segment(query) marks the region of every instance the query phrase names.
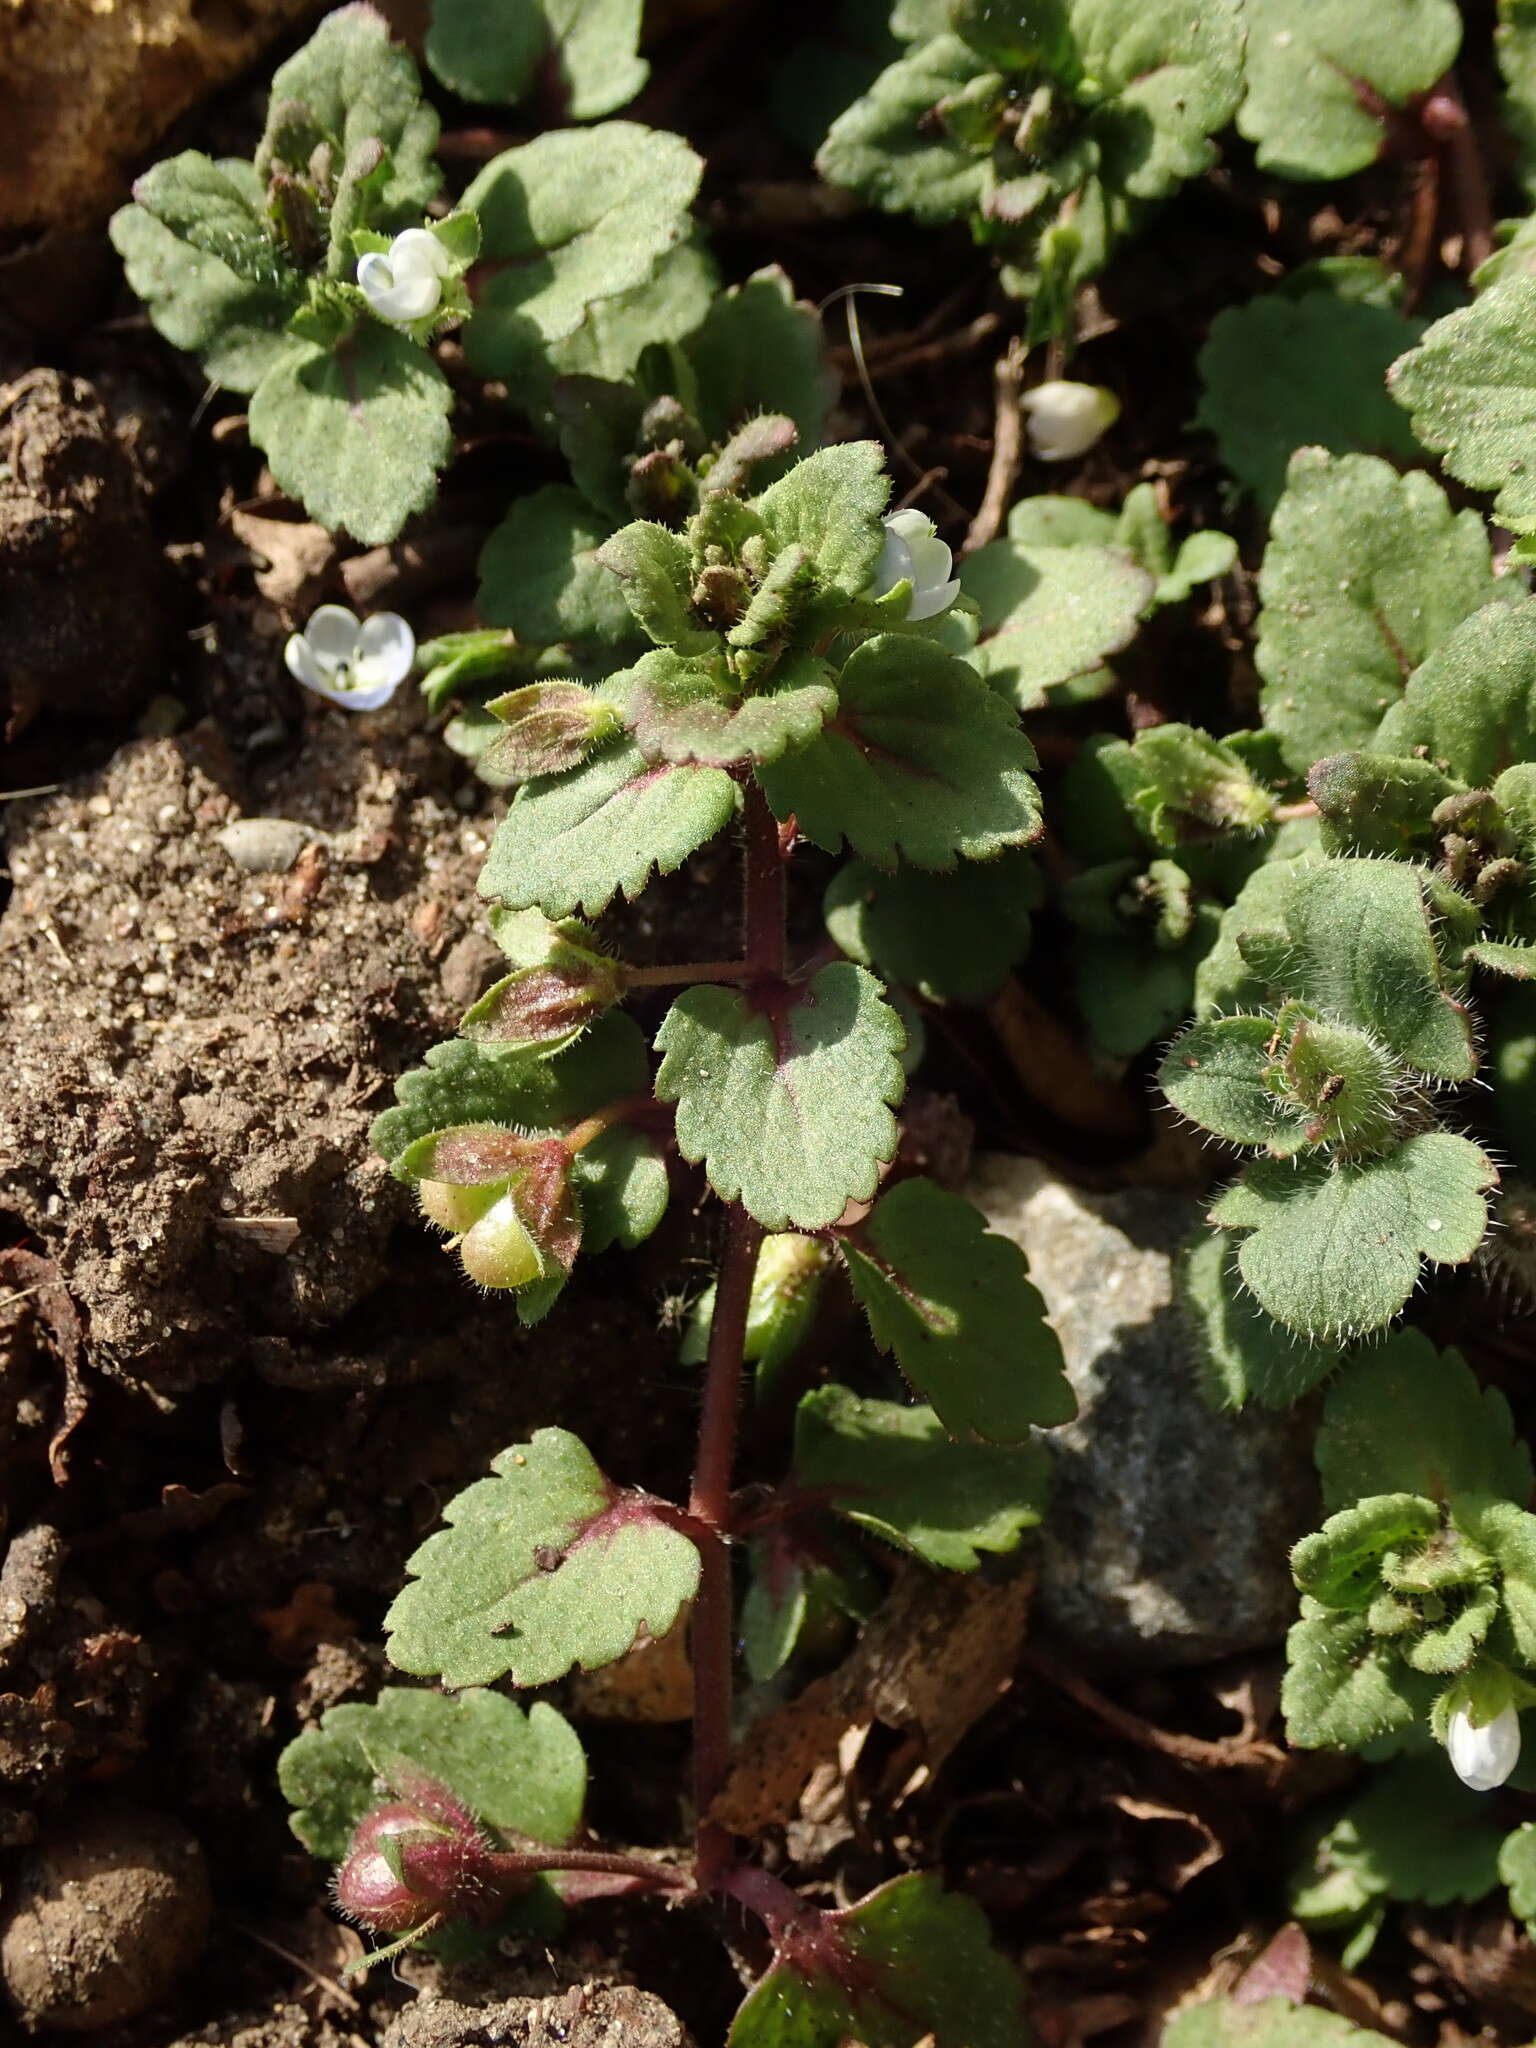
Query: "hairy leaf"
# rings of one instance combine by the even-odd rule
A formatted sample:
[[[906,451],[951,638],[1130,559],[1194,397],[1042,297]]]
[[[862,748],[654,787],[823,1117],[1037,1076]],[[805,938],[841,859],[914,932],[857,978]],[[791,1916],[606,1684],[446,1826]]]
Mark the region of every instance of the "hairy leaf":
[[[804,1397],[796,1414],[795,1479],[854,1521],[941,1569],[969,1571],[979,1566],[979,1552],[1009,1552],[1017,1547],[1024,1529],[1038,1525],[1044,1511],[1050,1473],[1049,1454],[1040,1442],[1013,1446],[955,1442],[933,1409],[859,1398],[845,1387],[829,1384]]]
[[[1505,1838],[1498,1855],[1498,1878],[1509,1887],[1509,1904],[1514,1913],[1526,1923],[1527,1931],[1536,1920],[1536,1821],[1522,1823]]]
[[[1372,1740],[1410,1726],[1423,1715],[1438,1688],[1431,1679],[1412,1671],[1392,1644],[1374,1638],[1364,1614],[1334,1612],[1304,1597],[1301,1620],[1287,1633],[1287,1668],[1281,1693],[1289,1740],[1299,1748],[1337,1747],[1360,1748]]]
[[[354,1828],[378,1799],[377,1781],[397,1755],[449,1787],[486,1826],[547,1843],[567,1843],[580,1828],[585,1791],[585,1762],[580,1741],[568,1722],[549,1703],[537,1702],[525,1713],[503,1695],[473,1688],[454,1698],[428,1689],[385,1687],[373,1703],[335,1705],[286,1747],[277,1764],[281,1790],[294,1809],[290,1825],[304,1846],[320,1859],[338,1863],[346,1854]]]
[[[1132,641],[1155,590],[1155,579],[1119,547],[1034,545],[1011,538],[992,542],[963,559],[959,572],[963,592],[980,606],[981,652],[988,676],[1025,712],[1044,703],[1048,689],[1098,668],[1107,655],[1120,651]]]
[[[1275,1056],[1276,1024],[1272,1017],[1236,1015],[1218,1018],[1190,1027],[1169,1049],[1158,1072],[1159,1085],[1177,1110],[1204,1129],[1234,1144],[1263,1147],[1278,1157],[1288,1156],[1306,1144],[1309,1115],[1301,1105],[1276,1093],[1271,1085]]]
[[[817,583],[822,591],[854,600],[866,591],[878,564],[885,539],[882,517],[891,489],[879,443],[860,441],[839,444],[809,455],[755,500],[755,508],[775,548],[803,547],[814,562]]]
[[[1398,1758],[1374,1776],[1364,1793],[1352,1801],[1324,1839],[1323,1852],[1333,1865],[1353,1872],[1372,1895],[1432,1906],[1480,1900],[1498,1884],[1504,1827],[1488,1818],[1488,1799],[1461,1786],[1439,1756]]]
[[[480,554],[478,611],[487,624],[512,627],[521,642],[535,646],[568,645],[577,658],[642,645],[620,582],[597,555],[610,533],[610,523],[570,485],[550,484],[512,502],[500,524],[490,533]]]
[[[1341,2014],[1319,2008],[1293,2004],[1283,1996],[1252,2000],[1224,1997],[1182,2009],[1163,2029],[1164,2048],[1370,2048],[1388,2037],[1353,2024]]]
[[[594,1254],[615,1244],[630,1249],[644,1241],[658,1226],[666,1210],[670,1189],[664,1153],[655,1137],[628,1125],[618,1125],[600,1134],[572,1159],[570,1178],[583,1214],[582,1251]]]
[[[1486,606],[1458,625],[1413,675],[1400,702],[1385,714],[1375,740],[1376,748],[1389,753],[1411,754],[1419,750],[1475,788],[1486,787],[1511,765],[1536,760],[1536,600]]]
[[[430,1537],[407,1562],[411,1581],[397,1597],[385,1619],[391,1662],[413,1674],[437,1677],[450,1688],[489,1683],[508,1673],[517,1686],[547,1685],[575,1666],[591,1670],[623,1656],[643,1633],[656,1640],[668,1633],[697,1588],[700,1555],[692,1542],[658,1515],[659,1504],[607,1482],[579,1440],[561,1429],[544,1429],[492,1459],[493,1476],[457,1495],[444,1512],[448,1527]]]
[[[929,1001],[981,1001],[998,989],[1009,969],[1029,951],[1032,912],[1039,907],[1043,886],[1032,854],[1012,849],[989,861],[968,863],[942,875],[902,866],[890,875],[859,859],[848,862],[830,883],[823,905],[828,932],[844,953],[894,984],[911,988]]]
[[[1533,1484],[1529,1448],[1516,1439],[1508,1403],[1497,1389],[1482,1389],[1458,1352],[1440,1352],[1418,1331],[1400,1331],[1379,1348],[1354,1361],[1329,1391],[1315,1453],[1327,1506],[1342,1507],[1366,1496],[1407,1491],[1443,1502],[1460,1495],[1500,1495],[1524,1504]]]
[[[973,1900],[943,1891],[936,1879],[915,1873],[893,1880],[852,1908],[826,1915],[815,1937],[801,1945],[791,1940],[739,2010],[730,2032],[728,2048],[816,2048],[853,2040],[868,2048],[914,2048],[923,2041],[935,2048],[1017,2048],[1027,2036],[1021,1979],[992,1946],[985,1917]]]
[[[598,915],[619,892],[633,901],[656,870],[668,874],[730,822],[737,803],[737,786],[723,770],[690,764],[649,763],[628,739],[607,745],[582,765],[559,776],[523,786],[497,831],[479,882],[480,894],[514,908],[537,906],[551,916]]]
[[[1518,595],[1514,578],[1501,585],[1492,574],[1486,525],[1471,509],[1453,514],[1442,490],[1422,472],[1401,473],[1377,458],[1306,448],[1294,454],[1275,513],[1260,581],[1262,602],[1256,660],[1266,683],[1262,699],[1265,726],[1279,734],[1287,763],[1303,772],[1325,755],[1366,745],[1416,669],[1464,619],[1502,594]]]
[[[943,33],[900,58],[834,124],[817,157],[817,169],[829,183],[853,189],[887,211],[911,213],[920,220],[938,222],[962,215],[980,202],[989,177],[985,155],[971,148],[935,114],[943,102],[988,76],[990,66],[960,37]]]
[[[628,672],[625,718],[644,756],[653,760],[698,762],[722,768],[746,760],[762,762],[778,759],[789,748],[809,744],[838,706],[833,672],[824,661],[805,653],[776,663],[769,685],[744,698],[721,659],[690,658],[658,647]]]
[[[824,967],[807,987],[755,1000],[731,988],[698,984],[678,997],[656,1037],[663,1058],[654,1083],[659,1100],[677,1103],[676,1138],[684,1158],[703,1162],[711,1184],[724,1201],[739,1201],[770,1230],[819,1228],[837,1221],[850,1201],[868,1200],[897,1140],[894,1106],[905,1086],[899,1058],[906,1032],[872,976],[847,962]]]
[[[1008,707],[985,687],[966,664],[936,645],[907,635],[878,635],[855,649],[841,672],[837,710],[818,738],[759,770],[758,780],[779,818],[794,815],[803,834],[833,851],[847,841],[853,851],[880,868],[894,868],[901,857],[921,867],[948,870],[959,856],[980,860],[1033,839],[1040,827],[1034,751]]]
[[[1469,304],[1436,322],[1391,371],[1391,395],[1412,414],[1413,431],[1425,446],[1440,453],[1450,474],[1475,488],[1496,491],[1495,516],[1521,534],[1536,528],[1536,479],[1527,456],[1536,413],[1536,277],[1508,274]]]
[[[1006,1445],[1026,1442],[1031,1427],[1071,1420],[1077,1405],[1064,1371],[1061,1349],[1020,1248],[988,1227],[972,1204],[922,1177],[901,1182],[882,1198],[868,1219],[841,1240],[854,1290],[866,1311],[876,1343],[893,1353],[904,1374],[932,1406],[949,1433]]]
[[[250,400],[250,439],[263,451],[279,486],[301,500],[312,519],[370,545],[393,540],[412,513],[425,509],[435,496],[437,473],[450,456],[452,393],[434,361],[406,335],[369,320],[332,351],[308,342],[294,345],[268,369]]]
[[[587,122],[610,114],[633,98],[646,82],[650,66],[637,55],[643,0],[435,0],[425,47],[428,64],[440,79],[463,98],[488,103],[518,103],[536,89],[559,96],[570,119]]]
[[[1290,1562],[1298,1590],[1331,1609],[1365,1611],[1381,1587],[1384,1555],[1407,1548],[1419,1549],[1441,1529],[1441,1513],[1432,1500],[1407,1492],[1374,1495],[1331,1515],[1321,1529],[1303,1538],[1294,1548]]]
[[[1212,1233],[1186,1246],[1178,1270],[1179,1298],[1198,1350],[1207,1398],[1225,1407],[1240,1408],[1251,1398],[1262,1407],[1276,1409],[1289,1406],[1337,1371],[1342,1354],[1334,1344],[1302,1342],[1264,1312],[1240,1284],[1232,1240],[1224,1233]]]
[[[1265,1308],[1289,1329],[1314,1341],[1328,1341],[1381,1328],[1401,1310],[1418,1281],[1420,1262],[1461,1264],[1471,1259],[1487,1228],[1486,1192],[1498,1179],[1490,1161],[1470,1140],[1445,1131],[1429,1131],[1413,1136],[1390,1152],[1362,1161],[1318,1162],[1256,1161],[1211,1210],[1212,1222],[1249,1232],[1239,1247],[1238,1264],[1244,1281]]]
[[[833,390],[820,318],[813,307],[796,299],[789,279],[780,267],[770,265],[719,295],[698,327],[688,335],[685,348],[697,382],[697,415],[711,440],[721,444],[745,422],[764,412],[786,415],[795,423],[801,454],[810,453],[820,442]],[[762,463],[754,473],[762,483],[771,483],[788,464],[788,457]]]

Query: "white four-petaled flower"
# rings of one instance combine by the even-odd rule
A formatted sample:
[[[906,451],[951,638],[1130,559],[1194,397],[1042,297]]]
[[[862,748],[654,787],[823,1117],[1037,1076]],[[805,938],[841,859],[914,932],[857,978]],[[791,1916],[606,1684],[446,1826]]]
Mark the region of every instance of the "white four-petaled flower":
[[[1450,1714],[1447,1732],[1447,1751],[1456,1774],[1468,1788],[1482,1793],[1503,1786],[1517,1765],[1522,1741],[1518,1713],[1511,1703],[1484,1725],[1476,1726],[1466,1706],[1458,1705]]]
[[[937,536],[933,521],[912,507],[884,518],[885,540],[875,579],[875,589],[884,594],[905,579],[913,586],[907,618],[922,621],[946,610],[960,590],[959,580],[951,578],[952,552]]]
[[[417,321],[434,313],[442,299],[443,281],[452,267],[449,256],[436,236],[424,228],[411,228],[396,236],[387,252],[365,254],[357,263],[356,280],[374,312],[387,321],[402,323]]]
[[[1065,380],[1051,380],[1023,393],[1020,402],[1026,416],[1026,429],[1032,455],[1045,462],[1064,461],[1085,453],[1117,419],[1121,409],[1119,399],[1106,388]]]
[[[318,607],[302,632],[291,634],[285,648],[285,664],[297,682],[321,696],[354,711],[373,710],[387,703],[413,666],[416,637],[407,621],[395,613],[378,613],[361,622],[347,607],[330,604]]]

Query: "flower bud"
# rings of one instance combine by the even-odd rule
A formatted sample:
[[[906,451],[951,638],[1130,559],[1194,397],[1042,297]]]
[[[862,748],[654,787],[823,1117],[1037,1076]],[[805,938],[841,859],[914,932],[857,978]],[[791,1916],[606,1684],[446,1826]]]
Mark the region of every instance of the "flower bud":
[[[1507,1781],[1518,1763],[1521,1746],[1521,1733],[1518,1713],[1511,1702],[1481,1726],[1474,1721],[1472,1712],[1465,1703],[1456,1706],[1449,1717],[1446,1744],[1452,1766],[1460,1780],[1471,1790],[1481,1792],[1497,1789]]]
[[[374,1808],[359,1823],[334,1882],[338,1907],[350,1918],[374,1932],[400,1935],[422,1930],[440,1918],[483,1923],[495,1919],[508,1898],[527,1888],[528,1877],[501,1870],[496,1851],[470,1810],[447,1786],[402,1761],[396,1790],[406,1796]]]
[[[951,577],[952,555],[948,546],[938,539],[933,521],[912,507],[884,518],[885,540],[873,587],[882,595],[906,580],[913,586],[907,617],[916,623],[946,611],[960,590],[959,581]]]
[[[392,323],[411,323],[436,313],[443,296],[443,283],[453,264],[438,238],[425,228],[411,228],[396,236],[387,251],[366,254],[357,263],[356,280],[375,315]]]
[[[1026,415],[1026,428],[1032,455],[1047,462],[1070,460],[1088,451],[1117,419],[1121,409],[1119,398],[1105,388],[1066,380],[1050,380],[1022,394],[1020,403]]]
[[[517,1289],[544,1277],[546,1269],[538,1247],[522,1219],[512,1190],[501,1194],[461,1238],[458,1249],[466,1274],[480,1285],[492,1289]]]

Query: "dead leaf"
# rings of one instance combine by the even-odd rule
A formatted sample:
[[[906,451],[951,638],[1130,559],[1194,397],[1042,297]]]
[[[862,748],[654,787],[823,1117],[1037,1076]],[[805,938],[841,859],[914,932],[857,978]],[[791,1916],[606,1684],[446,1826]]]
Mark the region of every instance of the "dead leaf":
[[[1000,1586],[957,1575],[941,1579],[915,1563],[902,1568],[886,1601],[844,1664],[756,1723],[739,1744],[730,1775],[710,1815],[732,1832],[750,1836],[791,1819],[817,1769],[837,1757],[843,1779],[853,1769],[870,1729],[879,1722],[911,1738],[892,1761],[889,1777],[905,1797],[929,1779],[966,1733],[1010,1686],[1028,1622],[1034,1579],[1026,1575]]]
[[[306,1663],[320,1643],[349,1641],[356,1634],[357,1623],[336,1608],[333,1588],[323,1582],[303,1582],[295,1587],[287,1606],[258,1613],[255,1620],[267,1635],[272,1655],[280,1662],[298,1667]]]
[[[0,1311],[30,1301],[32,1314],[45,1326],[63,1375],[64,1391],[59,1418],[48,1446],[50,1472],[56,1486],[65,1484],[69,1477],[67,1442],[86,1415],[90,1398],[83,1374],[83,1329],[56,1262],[16,1247],[0,1252],[0,1287],[13,1287],[16,1291],[0,1301]]]
[[[661,1640],[644,1636],[621,1659],[596,1671],[576,1671],[567,1684],[571,1712],[600,1720],[669,1723],[691,1720],[694,1706],[693,1672],[688,1647],[688,1617],[686,1613]]]
[[[1297,1923],[1291,1921],[1279,1931],[1245,1972],[1232,1991],[1234,2003],[1253,2004],[1279,1995],[1297,2006],[1306,1999],[1312,1980],[1312,1954],[1307,1936]]]
[[[284,615],[285,624],[295,624],[313,608],[322,582],[335,560],[335,538],[319,525],[309,522],[269,517],[235,507],[227,515],[232,530],[258,563],[255,576],[256,589]]]

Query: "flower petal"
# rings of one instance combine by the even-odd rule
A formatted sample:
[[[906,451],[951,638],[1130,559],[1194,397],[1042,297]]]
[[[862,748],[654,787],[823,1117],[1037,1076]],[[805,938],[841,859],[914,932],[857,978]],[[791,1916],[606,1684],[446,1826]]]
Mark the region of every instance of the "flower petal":
[[[950,548],[931,531],[909,541],[914,584],[920,591],[943,583],[951,575],[952,555]]]
[[[284,660],[289,673],[300,685],[323,694],[329,688],[328,676],[321,668],[303,634],[295,633],[289,637],[284,650]]]
[[[916,590],[908,611],[909,622],[918,622],[936,616],[948,608],[959,594],[960,586],[958,578],[936,585]]]
[[[319,607],[311,616],[304,630],[304,637],[312,653],[324,668],[352,661],[356,653],[360,629],[358,617],[347,607],[335,604],[327,604]]]
[[[935,532],[934,522],[915,507],[910,507],[886,516],[883,522],[887,532],[896,534],[909,545],[925,537],[932,537]]]
[[[416,644],[413,630],[405,618],[393,613],[374,614],[364,622],[359,633],[355,673],[359,684],[368,689],[381,685],[392,691],[410,672],[414,661]]]
[[[912,555],[906,541],[887,523],[884,544],[872,585],[879,594],[884,594],[901,582],[914,580]]]
[[[403,231],[395,237],[390,246],[388,261],[397,281],[407,277],[446,277],[451,269],[451,260],[439,239],[425,228],[411,228]]]

